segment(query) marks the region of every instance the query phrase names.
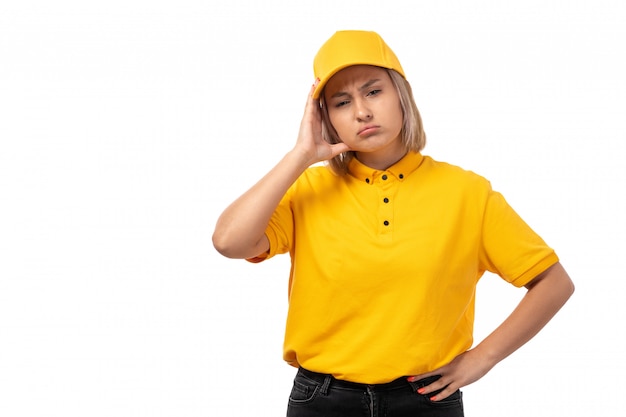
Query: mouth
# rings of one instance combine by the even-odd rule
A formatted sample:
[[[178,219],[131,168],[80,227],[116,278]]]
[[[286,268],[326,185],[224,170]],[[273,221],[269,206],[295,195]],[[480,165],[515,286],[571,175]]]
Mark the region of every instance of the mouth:
[[[359,130],[357,134],[357,135],[362,136],[367,136],[376,133],[380,128],[380,126],[376,125],[368,125]]]

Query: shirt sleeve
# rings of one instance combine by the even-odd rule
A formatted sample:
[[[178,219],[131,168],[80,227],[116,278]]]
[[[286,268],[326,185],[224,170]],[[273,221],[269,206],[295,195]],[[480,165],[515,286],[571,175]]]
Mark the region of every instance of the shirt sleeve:
[[[293,195],[293,190],[294,186],[292,186],[281,200],[274,212],[266,228],[265,233],[269,242],[269,250],[265,253],[246,260],[252,263],[258,263],[271,258],[277,254],[285,253],[291,250],[293,244],[294,228],[294,221],[293,212],[291,208],[291,199]]]
[[[517,214],[500,193],[490,190],[488,195],[484,213],[482,235],[482,245],[480,259],[483,268],[500,276],[510,283],[518,287],[524,286],[538,275],[557,262],[558,258],[554,250],[546,244],[544,240]]]

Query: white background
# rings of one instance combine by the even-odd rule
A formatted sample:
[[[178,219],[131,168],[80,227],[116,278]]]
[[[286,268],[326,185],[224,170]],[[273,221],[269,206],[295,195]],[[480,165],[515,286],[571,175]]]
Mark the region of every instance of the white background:
[[[210,235],[222,209],[267,171],[293,145],[312,78],[312,59],[320,45],[338,29],[377,30],[397,53],[412,84],[429,139],[424,153],[483,174],[557,251],[578,288],[573,298],[541,334],[464,392],[467,416],[615,415],[622,407],[625,342],[624,201],[626,176],[624,158],[626,99],[625,29],[626,9],[621,0],[525,1],[222,1],[189,0],[29,1],[0,2],[0,416],[283,416],[294,370],[281,361],[281,344],[286,309],[287,255],[258,266],[220,257],[213,249]],[[479,341],[511,311],[523,293],[489,274],[479,283],[476,336]]]

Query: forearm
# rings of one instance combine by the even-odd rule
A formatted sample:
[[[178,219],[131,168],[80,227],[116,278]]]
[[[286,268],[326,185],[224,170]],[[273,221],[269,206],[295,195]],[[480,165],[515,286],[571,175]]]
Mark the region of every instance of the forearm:
[[[527,287],[528,291],[516,308],[506,320],[493,332],[478,345],[474,349],[474,353],[480,354],[487,362],[490,368],[515,351],[536,335],[562,307],[572,294],[574,290],[574,285],[561,264],[557,263],[532,281]]]
[[[330,159],[341,153],[349,150],[348,146],[342,143],[332,144],[327,143],[322,137],[321,118],[319,102],[311,96],[317,84],[313,84],[311,88],[307,100],[303,117],[295,146],[270,172],[226,209],[218,219],[213,236],[213,244],[218,251],[225,256],[233,258],[250,258],[258,255],[268,250],[269,244],[264,233],[271,217],[282,198],[293,183],[308,167],[317,162]]]
[[[303,155],[295,151],[291,151],[283,157],[279,163],[258,182],[230,205],[226,209],[218,219],[213,236],[213,243],[215,247],[222,255],[232,258],[248,258],[256,256],[268,249],[264,233],[271,216],[282,198],[288,189],[310,164]]]

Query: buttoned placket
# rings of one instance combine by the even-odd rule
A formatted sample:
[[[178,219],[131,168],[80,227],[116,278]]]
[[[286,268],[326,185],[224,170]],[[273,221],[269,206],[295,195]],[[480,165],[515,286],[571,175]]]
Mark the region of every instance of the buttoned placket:
[[[394,200],[397,189],[399,185],[400,177],[397,178],[392,174],[388,172],[375,173],[371,178],[366,178],[366,182],[376,187],[378,196],[376,204],[377,216],[379,236],[391,240],[393,232],[395,226],[394,221]]]

